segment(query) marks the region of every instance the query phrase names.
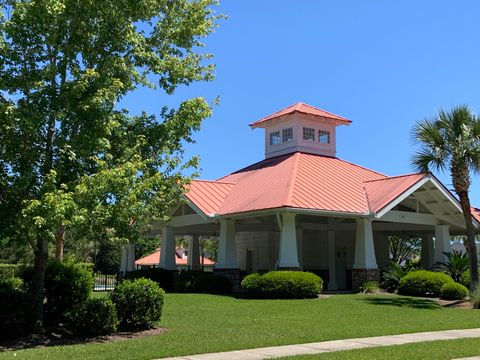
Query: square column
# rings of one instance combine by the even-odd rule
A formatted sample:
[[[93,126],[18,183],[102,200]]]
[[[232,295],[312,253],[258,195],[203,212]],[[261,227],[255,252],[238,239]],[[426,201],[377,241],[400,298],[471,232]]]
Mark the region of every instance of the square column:
[[[176,243],[174,233],[172,227],[168,226],[164,226],[162,230],[162,238],[159,267],[168,270],[177,270],[176,263]]]
[[[194,270],[201,270],[200,258],[199,245],[199,235],[197,234],[193,234],[195,235],[192,235],[189,242],[188,255],[188,265],[189,269]]]
[[[363,283],[367,281],[380,281],[380,272],[376,260],[372,227],[371,220],[367,218],[357,218],[355,248],[355,260],[352,271],[352,289],[356,291],[359,290]]]
[[[433,266],[434,262],[434,247],[433,234],[427,234],[422,236],[421,255],[421,263],[422,267],[426,269],[430,269]]]
[[[127,272],[135,270],[135,245],[133,244],[130,244],[123,246],[121,250],[121,255],[120,272],[124,274]]]
[[[445,262],[448,258],[442,253],[451,251],[450,240],[449,225],[435,225],[435,237],[434,260],[436,262]]]
[[[218,252],[218,261],[214,268],[218,269],[238,269],[236,253],[235,230],[235,225],[234,221],[230,220],[221,220],[220,225],[219,247]]]
[[[355,250],[355,259],[353,267],[355,269],[378,269],[375,252],[372,228],[371,220],[366,218],[357,219],[356,231]]]
[[[328,287],[327,285],[328,290],[337,290],[338,286],[336,282],[336,259],[335,238],[335,234],[333,230],[328,230],[328,256],[329,276],[329,280]]]
[[[300,267],[298,256],[297,232],[296,230],[295,213],[285,213],[281,215],[281,222],[280,245],[279,254],[278,269],[293,269],[298,270]]]

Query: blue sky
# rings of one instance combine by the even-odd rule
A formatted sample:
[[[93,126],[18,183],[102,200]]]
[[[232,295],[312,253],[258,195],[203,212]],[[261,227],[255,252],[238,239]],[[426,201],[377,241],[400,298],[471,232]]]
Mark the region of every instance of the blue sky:
[[[413,150],[409,133],[416,120],[433,116],[440,107],[447,108],[464,103],[480,114],[480,30],[478,24],[480,1],[385,1],[243,0],[239,1],[225,0],[217,10],[229,16],[207,40],[205,51],[213,53],[216,65],[216,81],[179,89],[171,99],[151,91],[143,90],[127,98],[124,103],[133,111],[146,110],[157,114],[164,103],[172,104],[193,96],[203,96],[210,100],[220,95],[220,105],[215,108],[213,117],[205,121],[201,131],[195,135],[197,143],[187,146],[187,154],[201,156],[201,178],[213,180],[264,158],[263,129],[251,130],[247,124],[298,101],[305,102],[351,119],[352,125],[337,128],[337,156],[344,159],[389,175],[413,172],[409,161]],[[480,178],[475,174],[472,185],[471,200],[474,205],[480,206]],[[451,189],[449,176],[440,174],[440,179]]]

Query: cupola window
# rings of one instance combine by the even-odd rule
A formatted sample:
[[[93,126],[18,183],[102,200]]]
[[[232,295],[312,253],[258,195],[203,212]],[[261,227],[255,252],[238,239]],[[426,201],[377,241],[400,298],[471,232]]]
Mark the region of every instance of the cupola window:
[[[287,128],[282,130],[282,142],[287,143],[293,141],[293,129],[291,128]]]
[[[303,138],[304,140],[308,140],[315,141],[315,129],[311,128],[303,127]]]
[[[318,135],[318,142],[322,144],[330,144],[330,133],[329,131],[319,130]]]
[[[273,145],[280,144],[281,140],[280,136],[280,132],[279,131],[275,131],[275,132],[270,133],[270,145]]]

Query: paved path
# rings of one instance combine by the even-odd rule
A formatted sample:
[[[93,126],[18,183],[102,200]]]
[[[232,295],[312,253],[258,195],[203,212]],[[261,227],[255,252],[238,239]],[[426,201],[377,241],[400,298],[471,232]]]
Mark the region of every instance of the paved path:
[[[480,337],[480,328],[475,329],[453,330],[415,333],[396,335],[361,338],[340,340],[280,346],[259,348],[226,352],[211,353],[168,358],[168,360],[258,360],[286,356],[323,353],[372,347],[386,346],[438,340],[451,340],[455,339]]]

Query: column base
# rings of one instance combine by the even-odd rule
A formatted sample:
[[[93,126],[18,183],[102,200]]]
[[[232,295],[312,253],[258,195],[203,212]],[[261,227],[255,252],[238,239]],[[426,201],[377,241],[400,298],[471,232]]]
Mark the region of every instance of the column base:
[[[369,281],[376,281],[380,283],[381,278],[380,277],[380,273],[381,273],[379,269],[352,269],[352,290],[357,291],[359,291],[364,282]]]
[[[229,279],[232,284],[232,288],[234,292],[239,292],[240,290],[240,284],[243,278],[241,270],[237,268],[233,268],[227,269],[222,268],[218,269],[219,268],[214,268],[213,270],[214,274],[220,275],[224,276]]]

